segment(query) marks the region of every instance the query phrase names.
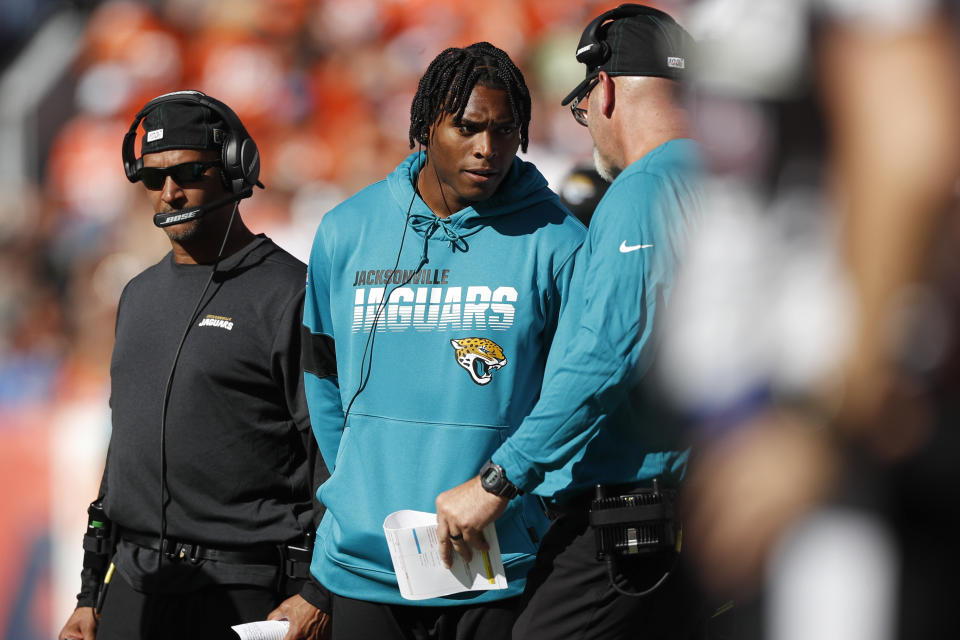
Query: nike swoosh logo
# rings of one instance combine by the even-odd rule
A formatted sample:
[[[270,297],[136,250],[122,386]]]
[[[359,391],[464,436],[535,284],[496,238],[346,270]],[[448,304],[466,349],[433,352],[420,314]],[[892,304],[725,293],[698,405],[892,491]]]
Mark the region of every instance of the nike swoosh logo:
[[[637,250],[642,249],[649,248],[653,247],[653,244],[628,245],[623,240],[618,250],[622,253],[628,253]]]

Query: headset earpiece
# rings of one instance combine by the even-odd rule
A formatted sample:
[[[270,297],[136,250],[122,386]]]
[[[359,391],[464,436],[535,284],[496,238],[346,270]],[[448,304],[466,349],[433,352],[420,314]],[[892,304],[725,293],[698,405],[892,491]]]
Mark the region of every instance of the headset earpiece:
[[[258,148],[253,140],[240,125],[240,130],[243,135],[236,135],[237,129],[232,128],[226,135],[222,147],[222,171],[229,188],[234,194],[252,188],[254,184],[259,184],[260,158]]]
[[[610,49],[608,44],[603,40],[592,42],[579,48],[576,57],[577,60],[592,69],[597,67],[606,62],[610,55]]]
[[[135,147],[138,127],[146,115],[160,104],[169,103],[198,104],[208,107],[223,118],[227,128],[221,147],[221,177],[226,189],[235,194],[251,190],[254,185],[264,188],[259,180],[260,158],[257,146],[246,130],[236,113],[225,104],[198,91],[177,91],[159,96],[148,102],[135,117],[122,142],[122,155],[125,174],[130,183],[139,181],[139,173],[142,166],[142,158],[136,158]]]
[[[668,14],[648,6],[636,4],[623,4],[602,14],[593,20],[584,31],[577,49],[576,59],[587,66],[590,71],[607,62],[611,54],[611,49],[605,39],[606,26],[610,21],[638,15],[649,15],[674,22]]]
[[[139,173],[142,166],[142,159],[137,159],[135,153],[136,128],[143,117],[138,117],[132,128],[124,136],[122,147],[122,155],[125,174],[128,180],[134,183],[139,180]]]

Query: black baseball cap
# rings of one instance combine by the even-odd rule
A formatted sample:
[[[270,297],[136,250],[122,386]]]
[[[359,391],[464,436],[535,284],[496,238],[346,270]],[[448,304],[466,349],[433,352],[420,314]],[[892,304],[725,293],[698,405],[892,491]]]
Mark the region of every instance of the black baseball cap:
[[[648,76],[663,77],[682,81],[689,72],[689,56],[693,53],[694,39],[669,14],[645,5],[635,4],[623,4],[598,16],[584,30],[577,48],[576,59],[586,65],[586,78],[563,99],[561,104],[565,105],[586,94],[594,80],[601,70],[612,76]]]
[[[187,102],[164,102],[149,111],[143,120],[144,133],[141,142],[141,155],[172,149],[220,150],[222,146],[227,128],[222,116],[203,104]]]

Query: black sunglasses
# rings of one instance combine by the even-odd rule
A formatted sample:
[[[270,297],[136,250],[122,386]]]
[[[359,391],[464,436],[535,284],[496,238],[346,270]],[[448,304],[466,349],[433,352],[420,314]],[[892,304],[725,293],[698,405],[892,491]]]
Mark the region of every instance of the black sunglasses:
[[[577,107],[581,102],[588,97],[590,93],[599,81],[599,77],[595,77],[591,81],[581,96],[577,98],[571,103],[570,108],[571,112],[577,123],[585,127],[588,126],[587,117],[587,110]]]
[[[172,177],[175,182],[181,186],[197,182],[201,179],[208,168],[220,165],[220,160],[205,162],[187,162],[168,167],[142,167],[139,171],[139,178],[148,190],[161,190],[168,176]]]

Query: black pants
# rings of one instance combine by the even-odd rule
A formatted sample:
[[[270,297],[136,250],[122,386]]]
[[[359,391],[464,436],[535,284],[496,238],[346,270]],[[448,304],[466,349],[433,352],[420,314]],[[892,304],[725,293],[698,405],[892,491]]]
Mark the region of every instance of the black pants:
[[[515,619],[518,597],[487,603],[448,607],[423,607],[380,604],[350,599],[332,593],[332,640],[509,640],[512,625]]]
[[[621,595],[611,586],[606,564],[597,560],[593,529],[589,528],[587,512],[562,515],[554,521],[544,537],[534,567],[528,575],[519,616],[513,630],[513,640],[615,640],[619,639],[646,640],[666,638],[677,640],[702,637],[706,609],[695,582],[673,553],[641,555],[619,564],[618,586],[628,591],[640,591],[652,586],[672,567],[672,573],[659,588],[649,595],[640,598]]]
[[[236,640],[237,636],[231,629],[232,625],[264,619],[285,597],[272,589],[239,585],[214,585],[191,593],[163,594],[145,594],[134,589],[118,574],[113,577],[106,594],[96,635],[97,640],[168,640],[174,638],[182,640]]]

